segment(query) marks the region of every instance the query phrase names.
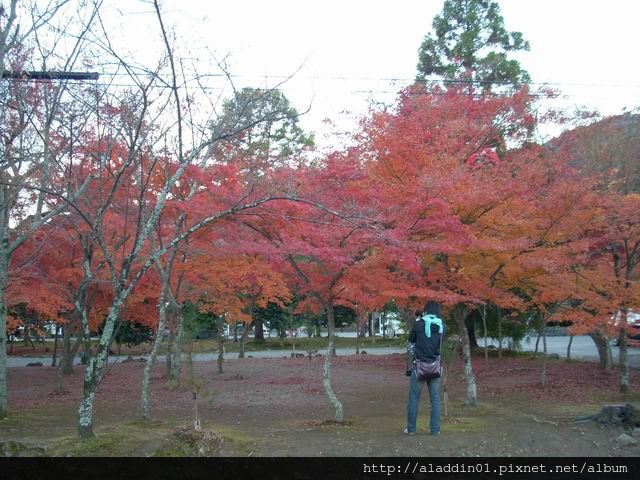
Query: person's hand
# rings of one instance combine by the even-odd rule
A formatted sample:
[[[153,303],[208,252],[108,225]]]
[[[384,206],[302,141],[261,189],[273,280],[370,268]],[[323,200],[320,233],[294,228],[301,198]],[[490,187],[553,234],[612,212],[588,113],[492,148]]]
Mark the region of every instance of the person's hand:
[[[412,373],[412,370],[411,369],[407,369],[405,373],[406,377],[410,377]]]

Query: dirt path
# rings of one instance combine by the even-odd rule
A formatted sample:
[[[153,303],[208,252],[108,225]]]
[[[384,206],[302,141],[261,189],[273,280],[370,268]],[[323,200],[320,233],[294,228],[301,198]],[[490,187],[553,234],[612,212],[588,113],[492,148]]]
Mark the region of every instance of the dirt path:
[[[343,403],[348,426],[325,424],[333,416],[321,385],[322,357],[309,363],[306,359],[252,359],[227,361],[224,374],[216,374],[214,365],[204,362],[194,363],[194,376],[199,394],[199,409],[205,427],[223,436],[222,455],[287,456],[523,456],[638,456],[640,446],[621,447],[613,440],[623,432],[620,428],[603,429],[593,424],[576,425],[572,421],[575,416],[595,412],[605,403],[638,402],[639,396],[622,398],[615,394],[617,375],[600,371],[590,363],[550,362],[548,385],[539,386],[539,362],[531,359],[494,359],[488,369],[479,358],[476,362],[480,404],[472,409],[461,404],[464,386],[458,364],[452,367],[450,392],[453,422],[443,422],[441,437],[428,436],[428,398],[423,398],[416,437],[408,437],[401,434],[405,424],[407,384],[402,355],[364,356],[338,357],[334,363],[334,389]],[[152,415],[160,421],[145,425],[137,420],[142,365],[138,363],[117,364],[105,378],[97,394],[96,423],[98,439],[83,443],[75,441],[75,413],[82,381],[80,369],[66,379],[67,394],[51,394],[55,369],[49,367],[9,369],[10,404],[13,409],[13,416],[0,424],[0,441],[15,440],[48,447],[49,454],[149,455],[162,449],[173,428],[190,423],[193,405],[191,384],[169,389],[161,366],[152,374]],[[637,374],[633,371],[633,390],[637,391]],[[180,454],[171,449],[166,454]]]

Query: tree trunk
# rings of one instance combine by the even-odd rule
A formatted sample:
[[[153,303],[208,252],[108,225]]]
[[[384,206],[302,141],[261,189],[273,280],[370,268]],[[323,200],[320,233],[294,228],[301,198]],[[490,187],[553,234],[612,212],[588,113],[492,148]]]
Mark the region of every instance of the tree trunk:
[[[459,305],[454,308],[454,317],[458,326],[459,334],[462,340],[462,351],[464,371],[465,380],[467,385],[465,403],[467,405],[475,405],[477,402],[477,392],[475,376],[473,372],[470,346],[468,334],[465,321],[467,310],[464,305]]]
[[[360,332],[358,331],[356,335],[356,354],[357,356],[360,352],[359,345],[360,336]]]
[[[52,361],[51,366],[54,367],[56,366],[57,360],[58,338],[61,327],[61,325],[57,324],[56,325],[54,333],[54,347],[52,355]]]
[[[337,422],[343,422],[343,406],[342,404],[333,391],[331,383],[331,368],[333,355],[330,353],[335,350],[335,338],[333,328],[329,328],[329,347],[327,355],[325,357],[323,375],[323,383],[326,394],[335,411],[334,417]],[[334,324],[334,312],[333,305],[327,305],[327,318],[329,326]]]
[[[543,343],[543,365],[541,375],[541,382],[542,386],[546,386],[546,381],[547,359],[547,351],[546,330],[544,326],[543,326],[541,330]]]
[[[619,334],[619,355],[620,377],[620,392],[624,394],[629,393],[630,388],[629,383],[629,368],[627,346],[627,333],[625,329],[621,327]],[[626,317],[624,323],[626,326]]]
[[[475,331],[475,322],[472,314],[466,317],[468,318],[464,321],[467,328],[469,338],[470,348],[478,348],[477,338]]]
[[[149,356],[145,365],[142,384],[141,405],[141,413],[143,420],[148,421],[151,419],[150,412],[150,396],[149,392],[150,376],[151,370],[155,362],[160,345],[162,341],[166,320],[167,304],[166,300],[168,284],[164,281],[159,301],[159,308],[158,323],[156,333]]]
[[[24,347],[27,347],[28,344],[30,344],[32,348],[32,350],[35,350],[35,346],[31,338],[29,333],[31,328],[27,325],[25,325],[24,330],[24,337],[23,341],[24,343]]]
[[[375,342],[375,336],[374,323],[373,312],[368,313],[368,320],[367,318],[368,323],[369,337],[373,337],[373,342]]]
[[[180,380],[181,372],[183,342],[185,334],[184,318],[181,312],[177,312],[177,332],[173,344],[170,377],[171,380],[176,381]]]
[[[81,438],[90,438],[95,436],[93,432],[93,404],[95,396],[95,392],[102,378],[102,373],[108,357],[115,325],[117,319],[124,300],[122,292],[118,292],[109,310],[99,342],[96,354],[92,356],[86,369],[84,374],[83,391],[78,413],[78,433]],[[85,338],[89,338],[89,327],[83,318],[83,329]]]
[[[58,362],[55,380],[54,381],[54,392],[59,393],[64,391],[63,379],[64,375],[68,375],[73,373],[73,365],[76,354],[82,342],[82,338],[78,337],[73,347],[71,345],[71,329],[68,323],[62,326],[62,347],[61,356]]]
[[[296,338],[297,334],[296,332],[292,332],[292,346],[293,358],[296,358]]]
[[[239,358],[245,358],[245,349],[246,343],[251,326],[251,324],[250,323],[245,325],[242,334],[240,338],[239,349]]]
[[[201,422],[198,409],[198,397],[197,390],[192,391],[193,406],[194,404],[193,415],[193,421],[194,431],[199,432],[201,431]]]
[[[448,368],[443,368],[442,378],[443,400],[443,414],[444,418],[448,421],[450,420],[449,401],[448,394]]]
[[[333,357],[337,356],[336,355],[335,340],[335,313],[332,305],[327,308],[327,320],[328,336],[330,340],[329,347],[329,355]],[[329,314],[329,310],[331,311]]]
[[[367,315],[368,314],[364,313],[362,318],[359,318],[358,332],[361,337],[365,337],[366,335],[367,319]]]
[[[600,368],[611,371],[613,366],[611,349],[610,347],[608,338],[604,336],[600,331],[596,333],[591,333],[590,336],[596,345],[599,357],[599,364]]]
[[[218,374],[223,374],[224,350],[224,334],[223,329],[221,326],[218,330],[218,349],[217,366]]]
[[[8,231],[5,238],[0,239],[2,243],[2,251],[0,251],[0,419],[6,418],[8,405],[7,402],[7,388],[6,379],[7,357],[7,310],[6,291],[8,279],[9,254],[6,250],[8,246]]]
[[[572,335],[570,335],[569,342],[567,347],[567,351],[566,360],[569,361],[571,360],[571,349],[572,343],[574,336]]]
[[[486,316],[486,305],[483,305],[481,314],[482,316],[483,329],[484,343],[484,354],[486,366],[489,366],[488,349],[488,342]]]
[[[537,331],[538,335],[536,341],[534,352],[534,358],[538,356],[537,355],[539,350],[539,345],[542,335],[542,329]]]
[[[80,355],[80,363],[83,365],[88,365],[90,359],[93,355],[93,352],[91,344],[91,333],[89,330],[88,325],[87,328],[82,327],[80,330],[80,336],[79,334],[80,342],[80,346],[82,347],[82,351]],[[82,313],[79,314],[82,316]]]
[[[254,321],[255,328],[254,337],[255,341],[260,342],[264,342],[263,321],[260,319],[255,318]]]
[[[381,326],[383,335],[383,339],[386,339],[387,321],[387,313],[385,312],[384,311],[380,317]]]
[[[165,361],[166,369],[166,377],[171,379],[172,368],[173,370],[172,362],[172,358],[174,341],[175,337],[173,331],[169,327],[168,339],[166,347]]]
[[[502,311],[500,307],[498,307],[497,310],[498,335],[498,358],[501,359],[502,357]]]
[[[235,322],[234,326],[233,335],[233,343],[237,343],[238,341],[238,332],[239,322]]]

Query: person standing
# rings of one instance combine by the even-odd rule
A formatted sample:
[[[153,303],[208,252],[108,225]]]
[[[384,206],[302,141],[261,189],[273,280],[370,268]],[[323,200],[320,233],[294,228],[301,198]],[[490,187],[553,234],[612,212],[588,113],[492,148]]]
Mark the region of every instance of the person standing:
[[[416,312],[416,320],[409,336],[408,352],[413,358],[411,368],[407,370],[407,376],[410,376],[409,389],[409,395],[407,407],[407,426],[404,431],[405,434],[412,435],[416,434],[416,427],[420,397],[425,382],[428,388],[431,406],[430,421],[430,429],[431,435],[440,435],[440,393],[441,377],[434,378],[424,381],[418,380],[415,364],[415,359],[427,361],[433,361],[440,355],[441,343],[445,330],[444,323],[442,319],[442,306],[433,300],[426,303],[424,314]]]

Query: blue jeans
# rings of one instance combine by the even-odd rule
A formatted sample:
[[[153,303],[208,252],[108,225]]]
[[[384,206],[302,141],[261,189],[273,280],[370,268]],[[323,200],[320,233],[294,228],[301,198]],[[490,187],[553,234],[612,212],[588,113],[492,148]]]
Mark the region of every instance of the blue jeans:
[[[407,408],[407,431],[411,433],[416,432],[416,427],[419,403],[420,398],[423,386],[426,382],[428,388],[431,406],[430,421],[430,430],[432,434],[438,434],[440,431],[440,387],[441,381],[440,377],[424,381],[418,380],[415,368],[414,368],[410,377],[409,396]]]

